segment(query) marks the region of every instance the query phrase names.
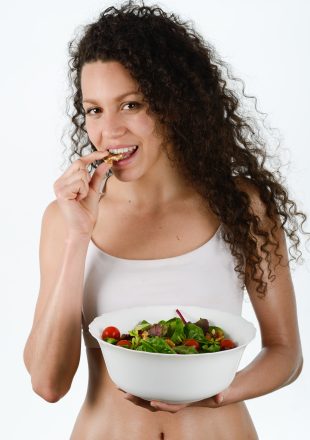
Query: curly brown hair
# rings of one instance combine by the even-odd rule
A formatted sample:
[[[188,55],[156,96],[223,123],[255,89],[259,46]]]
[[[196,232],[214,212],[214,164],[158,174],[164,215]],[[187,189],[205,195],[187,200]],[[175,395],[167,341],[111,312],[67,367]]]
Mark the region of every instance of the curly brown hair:
[[[279,265],[283,256],[278,253],[279,245],[275,232],[280,226],[292,243],[290,250],[291,261],[300,259],[298,228],[304,233],[302,226],[307,216],[298,210],[295,202],[290,199],[279,170],[268,170],[265,163],[267,158],[266,142],[260,134],[255,119],[242,115],[241,101],[236,92],[227,87],[227,80],[242,81],[232,76],[226,63],[220,60],[214,48],[195,30],[190,21],[183,21],[173,13],[165,13],[158,5],[147,6],[142,2],[125,1],[119,8],[109,7],[101,13],[97,21],[85,26],[81,37],[69,41],[69,80],[72,91],[74,110],[72,115],[67,111],[72,123],[70,162],[75,155],[81,156],[84,148],[96,151],[85,130],[85,112],[82,105],[81,71],[84,64],[99,61],[117,61],[123,65],[137,82],[150,110],[164,131],[164,146],[172,145],[173,153],[169,158],[178,168],[187,182],[201,194],[222,224],[222,237],[229,246],[236,263],[235,270],[243,281],[243,288],[248,278],[257,281],[257,294],[262,297],[266,294],[267,284],[263,279],[262,254],[268,265],[268,279],[273,280],[270,247],[274,249]],[[256,191],[264,205],[271,227],[266,227],[251,206],[251,198],[240,181],[249,183]],[[100,162],[95,162],[90,169],[95,169]],[[223,67],[226,68],[228,79],[224,77]],[[257,238],[264,241],[259,247]],[[244,92],[243,86],[242,95],[249,98]]]

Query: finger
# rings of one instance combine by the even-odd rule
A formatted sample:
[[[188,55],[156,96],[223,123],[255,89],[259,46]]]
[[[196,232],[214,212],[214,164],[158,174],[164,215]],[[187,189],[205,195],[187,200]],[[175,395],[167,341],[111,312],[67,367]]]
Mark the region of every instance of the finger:
[[[63,196],[64,190],[68,191],[68,188],[70,191],[70,185],[72,185],[75,189],[77,186],[77,182],[82,181],[80,180],[84,181],[86,190],[88,193],[88,183],[90,179],[89,177],[89,173],[85,170],[79,170],[69,176],[63,176],[57,180],[54,184],[54,190],[56,195],[60,194]]]
[[[150,406],[150,402],[146,400],[140,398],[129,394],[126,398],[126,396],[124,396],[125,399],[133,404],[141,407],[151,412],[156,412],[157,410],[157,409]]]
[[[73,183],[78,180],[80,179],[84,180],[87,185],[91,177],[88,171],[84,169],[84,170],[81,169],[72,174],[65,179],[65,183],[69,185],[69,184]]]
[[[215,396],[213,397],[209,397],[211,398],[204,399],[200,401],[192,402],[190,405],[190,406],[195,407],[203,407],[214,408],[218,408],[219,406],[218,402],[217,404],[214,398]]]
[[[71,185],[65,185],[60,189],[55,192],[56,195],[58,199],[67,200],[72,200],[76,199],[78,195],[83,195],[84,197],[87,193],[87,191],[85,187],[85,182],[81,179],[80,179],[75,182],[70,184]]]
[[[188,406],[190,405],[186,404],[169,404],[164,402],[156,401],[151,401],[150,404],[153,407],[157,409],[174,413],[179,411],[179,410],[183,409]]]
[[[86,176],[83,172],[78,172],[80,173],[76,174],[64,184],[62,185],[58,191],[59,192],[57,193],[62,195],[62,197],[66,197],[66,193],[70,193],[70,199],[73,192],[75,194],[80,197],[78,198],[80,199],[85,197],[88,193],[89,189],[88,180]]]
[[[81,189],[77,197],[77,201],[79,201],[87,196],[89,192],[89,183],[90,177],[89,173],[85,170],[79,170],[78,172],[69,179],[67,184],[70,185],[76,185],[78,181],[80,184],[81,182],[85,184],[81,186]]]
[[[97,160],[104,159],[102,158],[109,155],[109,152],[107,151],[96,151],[94,152],[93,152],[88,155],[83,156],[79,159],[83,164],[88,165]]]
[[[89,187],[88,182],[85,182],[82,178],[82,184],[80,188],[79,193],[78,192],[76,200],[79,201],[87,197],[87,196],[89,192]]]
[[[223,402],[224,398],[224,397],[223,393],[220,393],[218,394],[214,396],[213,395],[213,399],[217,405],[219,405]]]
[[[86,169],[88,165],[89,165],[94,162],[94,161],[103,159],[105,157],[109,154],[107,151],[96,151],[81,157],[73,162],[65,172],[65,173],[62,175],[67,176],[81,169]]]

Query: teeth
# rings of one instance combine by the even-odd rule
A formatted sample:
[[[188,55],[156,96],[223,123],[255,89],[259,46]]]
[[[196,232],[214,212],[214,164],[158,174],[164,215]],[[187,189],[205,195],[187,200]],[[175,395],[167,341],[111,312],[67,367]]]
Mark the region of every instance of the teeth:
[[[124,153],[133,151],[138,147],[136,146],[132,146],[132,147],[116,149],[108,149],[109,152],[115,154]]]

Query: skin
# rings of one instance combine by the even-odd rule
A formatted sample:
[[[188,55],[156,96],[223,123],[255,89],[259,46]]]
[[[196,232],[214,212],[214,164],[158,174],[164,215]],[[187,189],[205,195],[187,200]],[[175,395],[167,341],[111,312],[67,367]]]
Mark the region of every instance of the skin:
[[[122,170],[113,167],[113,173],[117,179],[114,183],[111,196],[118,201],[125,201],[130,200],[135,207],[143,212],[148,212],[166,204],[188,193],[189,191],[178,171],[172,168],[168,159],[161,145],[162,141],[160,133],[155,131],[155,125],[154,116],[146,114],[147,104],[143,102],[143,95],[129,95],[121,100],[115,99],[124,93],[137,90],[138,86],[126,70],[117,62],[103,63],[99,61],[94,63],[87,64],[82,68],[81,82],[83,101],[92,100],[95,104],[84,102],[84,111],[91,111],[86,117],[86,128],[89,138],[99,151],[106,151],[109,145],[139,145],[139,161],[133,166],[129,166]],[[135,107],[133,102],[138,103]]]
[[[98,151],[75,161],[55,183],[54,188],[57,199],[47,209],[43,217],[40,248],[41,285],[32,328],[24,350],[24,360],[30,374],[34,391],[49,402],[56,402],[68,392],[79,363],[81,339],[81,314],[83,290],[83,272],[89,240],[95,237],[110,254],[118,254],[124,258],[165,258],[171,252],[182,254],[185,248],[189,249],[197,247],[205,240],[201,237],[212,236],[218,225],[218,221],[206,203],[202,201],[193,189],[185,185],[179,172],[171,166],[162,147],[161,133],[156,128],[154,116],[147,113],[147,105],[139,95],[130,95],[119,100],[119,96],[137,89],[137,84],[125,69],[117,62],[97,62],[84,65],[81,78],[83,101],[95,101],[83,103],[85,111],[96,108],[86,115],[86,129],[90,139]],[[263,263],[264,279],[267,283],[267,293],[264,299],[258,299],[255,282],[249,281],[246,287],[259,323],[262,337],[262,349],[254,360],[245,368],[237,373],[230,387],[216,396],[192,404],[172,405],[157,401],[149,402],[132,395],[122,394],[132,405],[144,408],[151,412],[161,411],[167,414],[183,412],[191,419],[190,408],[218,408],[219,412],[226,408],[232,418],[235,410],[241,412],[241,402],[271,392],[292,382],[299,376],[302,366],[302,354],[297,319],[294,290],[288,265],[288,258],[284,234],[279,222],[277,235],[280,245],[278,252],[284,256],[281,265],[274,269],[276,277],[275,281],[268,280],[266,263]],[[113,175],[109,180],[107,196],[100,201],[99,189],[104,175],[111,166],[102,163],[91,177],[87,171],[87,165],[108,155],[107,148],[118,144],[139,145],[137,161],[123,169],[113,166]],[[236,183],[250,195],[251,208],[266,227],[270,226],[264,207],[255,188],[241,180],[236,179]],[[90,364],[94,370],[100,361],[91,352],[98,349],[87,349]],[[199,228],[185,223],[189,210],[199,223]],[[124,226],[128,232],[126,246],[120,232]],[[162,219],[168,220],[162,233],[157,228]],[[131,246],[130,237],[141,244],[139,248]],[[154,238],[157,248],[142,236]],[[175,230],[184,238],[180,241],[175,240]],[[277,261],[276,256],[272,253],[273,268]],[[135,230],[139,231],[140,242],[134,235]],[[130,105],[131,101],[138,102],[140,106]]]

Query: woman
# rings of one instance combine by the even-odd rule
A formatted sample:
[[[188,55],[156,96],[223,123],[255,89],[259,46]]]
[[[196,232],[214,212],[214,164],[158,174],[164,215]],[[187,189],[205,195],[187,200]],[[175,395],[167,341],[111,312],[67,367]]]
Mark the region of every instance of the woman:
[[[50,402],[56,402],[68,392],[79,363],[82,326],[89,368],[88,391],[71,436],[72,440],[103,439],[234,440],[258,438],[244,401],[273,391],[294,381],[302,370],[302,358],[294,292],[290,274],[285,234],[293,244],[290,249],[298,251],[298,220],[306,221],[305,215],[299,212],[280,181],[280,175],[265,168],[265,145],[250,119],[241,116],[238,98],[227,86],[220,69],[224,64],[216,59],[214,51],[188,24],[156,7],[135,6],[130,1],[118,9],[111,7],[102,13],[98,21],[87,26],[81,40],[70,46],[74,109],[72,143],[78,157],[54,184],[56,199],[48,205],[43,217],[40,246],[41,285],[32,328],[25,347],[24,358],[35,392]],[[149,402],[123,392],[110,379],[99,347],[88,331],[88,325],[95,316],[108,311],[137,305],[182,303],[217,308],[240,314],[244,287],[248,293],[260,325],[263,346],[257,357],[244,369],[238,372],[229,388],[215,396],[192,404],[170,405],[160,402]],[[108,164],[102,161],[107,155],[123,152],[125,159]]]

